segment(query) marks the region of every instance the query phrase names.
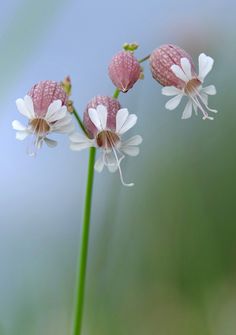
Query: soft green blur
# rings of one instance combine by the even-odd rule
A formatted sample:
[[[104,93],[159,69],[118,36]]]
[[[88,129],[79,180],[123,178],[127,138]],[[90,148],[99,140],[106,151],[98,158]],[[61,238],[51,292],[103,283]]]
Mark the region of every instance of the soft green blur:
[[[154,48],[165,42],[172,42],[180,45],[193,55],[195,62],[199,53],[204,52],[215,59],[214,69],[206,80],[206,84],[216,84],[218,96],[210,98],[210,106],[219,110],[214,121],[203,121],[200,117],[185,121],[181,120],[182,105],[172,112],[165,111],[164,104],[168,100],[160,95],[160,87],[151,77],[147,64],[144,65],[145,79],[136,85],[131,92],[121,96],[122,105],[140,116],[135,132],[141,134],[144,139],[139,157],[127,159],[123,167],[126,182],[135,182],[135,187],[129,190],[120,185],[118,175],[96,174],[95,179],[84,319],[84,335],[235,335],[236,331],[236,267],[235,263],[236,251],[236,183],[235,179],[236,159],[235,69],[234,18],[235,4],[229,0],[225,2],[199,1],[198,9],[195,2],[147,1],[143,10],[135,1],[115,3],[102,1],[99,5],[83,1],[50,1],[34,2],[21,0],[13,2],[2,25],[1,88],[3,103],[1,123],[2,183],[0,226],[0,335],[69,335],[71,329],[77,253],[86,174],[87,155],[70,153],[66,140],[54,151],[43,150],[33,163],[26,161],[23,143],[17,143],[10,127],[11,120],[18,117],[14,104],[15,99],[24,95],[33,83],[46,77],[59,80],[69,73],[75,84],[73,93],[81,114],[88,99],[99,92],[112,93],[114,89],[106,74],[107,62],[123,43],[136,40],[142,44],[136,55],[143,57]],[[122,10],[121,22],[114,21],[114,15],[119,17],[119,5]]]

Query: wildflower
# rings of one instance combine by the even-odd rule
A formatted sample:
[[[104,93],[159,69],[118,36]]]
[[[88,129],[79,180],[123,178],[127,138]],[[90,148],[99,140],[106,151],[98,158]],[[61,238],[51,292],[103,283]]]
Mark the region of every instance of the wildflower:
[[[140,77],[141,73],[142,73],[142,69],[138,61],[133,54],[133,52],[127,51],[121,51],[113,57],[109,66],[109,74],[110,78],[115,86],[121,91],[125,93],[126,92],[131,89]]]
[[[60,84],[53,81],[48,80],[46,81],[42,81],[32,87],[32,88],[24,98],[25,99],[17,99],[16,104],[18,109],[21,114],[28,118],[28,125],[26,126],[22,125],[19,121],[15,120],[11,123],[16,132],[16,140],[23,140],[30,135],[32,139],[31,147],[29,149],[29,155],[34,156],[36,153],[37,149],[41,148],[44,141],[49,147],[56,147],[57,142],[46,137],[53,132],[60,133],[69,133],[73,131],[73,126],[71,117],[67,111],[66,102],[67,104],[67,96],[65,92],[61,87]]]
[[[117,100],[104,96],[97,96],[91,100],[86,109],[84,115],[84,124],[89,136],[84,135],[77,133],[72,134],[70,137],[71,142],[70,149],[79,151],[86,148],[93,147],[101,149],[102,152],[95,164],[95,169],[100,173],[103,169],[105,165],[111,173],[119,170],[120,178],[123,185],[128,186],[133,186],[133,183],[127,184],[124,182],[120,164],[126,155],[135,156],[139,154],[139,150],[138,145],[142,143],[142,138],[138,135],[134,136],[127,140],[123,140],[123,134],[125,133],[135,125],[137,121],[137,116],[134,114],[130,114],[126,108],[122,108]]]
[[[174,45],[164,45],[152,52],[150,59],[150,63],[152,75],[163,87],[162,90],[162,94],[168,96],[175,96],[166,103],[165,107],[170,110],[175,109],[180,103],[183,96],[187,96],[189,99],[183,112],[182,119],[189,119],[192,115],[192,109],[194,109],[196,116],[198,109],[202,112],[204,121],[206,119],[214,120],[212,119],[214,118],[208,115],[208,111],[215,113],[217,113],[217,111],[208,107],[208,95],[216,95],[215,85],[211,85],[204,88],[202,86],[205,78],[212,68],[215,61],[211,57],[207,56],[202,52],[199,56],[199,74],[197,75],[191,56],[182,49]]]

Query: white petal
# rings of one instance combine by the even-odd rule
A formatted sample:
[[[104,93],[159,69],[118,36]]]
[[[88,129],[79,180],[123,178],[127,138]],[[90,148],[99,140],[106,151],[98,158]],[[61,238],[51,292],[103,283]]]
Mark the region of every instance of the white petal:
[[[33,119],[35,116],[33,102],[32,98],[30,96],[26,95],[24,98],[25,104],[28,110],[32,116]]]
[[[187,58],[183,57],[185,58],[181,58],[180,63],[181,61],[181,66],[188,79],[190,80],[192,79],[191,66],[190,62]]]
[[[179,89],[174,86],[165,86],[167,87],[163,87],[162,90],[162,94],[166,96],[172,96],[182,94],[182,90]]]
[[[65,133],[70,134],[74,131],[75,127],[73,123],[71,123],[66,125],[59,127],[61,128],[56,129],[55,132],[61,133]]]
[[[32,110],[29,110],[24,100],[22,99],[17,99],[16,101],[16,105],[18,110],[21,114],[25,116],[29,119],[35,118],[34,117],[34,116],[31,111]]]
[[[29,132],[27,131],[20,131],[16,132],[16,139],[19,140],[24,140],[29,134]]]
[[[57,121],[51,125],[51,127],[54,131],[55,130],[71,123],[72,123],[72,118],[70,114],[68,112],[65,117]]]
[[[56,100],[49,105],[47,113],[45,117],[45,120],[49,123],[51,123],[64,118],[66,116],[67,112],[67,107],[65,106],[61,106],[62,104],[61,100]]]
[[[60,100],[56,100],[52,102],[49,106],[47,112],[47,117],[49,118],[57,112],[62,106],[62,101]]]
[[[123,142],[122,141],[122,146],[136,146],[141,144],[143,140],[141,136],[140,135],[136,135],[127,140]]]
[[[208,95],[206,93],[202,92],[200,94],[202,100],[205,105],[208,105]]]
[[[115,173],[113,172],[117,171],[118,167],[118,163],[115,156],[113,152],[112,151],[110,152],[106,152],[104,155],[104,160],[105,164],[109,171],[110,172]]]
[[[117,171],[118,167],[117,162],[111,165],[107,165],[108,171],[109,169],[109,172],[113,173]]]
[[[182,119],[187,119],[191,117],[192,115],[192,102],[190,99],[187,103],[182,115]]]
[[[137,116],[134,114],[130,114],[123,125],[120,129],[118,133],[121,135],[122,134],[123,134],[133,127],[136,124],[137,120]]]
[[[136,156],[138,155],[140,151],[139,147],[135,146],[130,145],[132,146],[126,145],[128,146],[122,146],[121,148],[122,152],[123,152],[128,155],[132,156]]]
[[[53,131],[59,133],[72,133],[74,131],[74,127],[75,128],[71,118],[66,116],[66,117],[54,123],[51,127],[51,131]]]
[[[202,52],[199,56],[199,78],[202,82],[206,76],[211,70],[213,66],[214,62],[214,61],[211,57],[207,56],[203,53]]]
[[[171,110],[175,109],[180,103],[183,96],[184,95],[180,94],[176,96],[168,101],[165,106],[166,109]]]
[[[45,143],[49,146],[48,147],[54,148],[53,147],[57,146],[57,141],[49,139],[50,138],[45,137],[44,139]]]
[[[120,130],[123,126],[125,122],[126,122],[129,115],[128,109],[124,108],[123,108],[119,110],[118,111],[116,115],[116,131],[118,134]]]
[[[101,131],[105,129],[104,126],[104,124],[106,128],[107,113],[107,109],[104,105],[103,107],[105,107],[101,109],[101,107],[98,110],[93,108],[89,108],[88,112],[90,119],[93,123],[97,129],[97,130]],[[103,105],[99,105],[101,106]]]
[[[82,143],[82,142],[80,143],[70,143],[70,149],[73,151],[79,151],[89,148],[93,146],[91,143],[87,142]]]
[[[43,144],[43,140],[44,140],[41,136],[39,139],[38,137],[35,141],[35,146],[37,149],[41,149]]]
[[[97,160],[95,163],[94,167],[97,172],[102,172],[102,171],[104,167],[103,155],[101,155]]]
[[[96,109],[97,109],[98,116],[100,120],[101,128],[104,129],[106,128],[107,120],[107,110],[106,106],[102,105],[98,105]]]
[[[181,67],[175,64],[171,66],[171,69],[173,73],[174,73],[176,77],[184,81],[184,82],[188,82],[188,79],[186,75],[181,68]]]
[[[196,115],[197,115],[197,111],[198,107],[196,104],[196,103],[193,102],[193,107],[195,114]]]
[[[83,134],[76,132],[74,133],[73,134],[69,136],[70,141],[76,143],[84,142],[89,141],[93,141],[91,140],[86,136]]]
[[[217,93],[216,90],[216,89],[214,85],[210,85],[206,87],[201,89],[201,94],[202,92],[207,94],[210,95],[215,95]]]
[[[26,127],[17,120],[14,120],[12,123],[13,130],[14,129],[18,131],[24,131],[28,128]]]
[[[90,147],[95,146],[95,141],[93,140],[91,140],[84,135],[78,133],[74,133],[69,137],[71,142],[70,146],[71,150],[74,150],[79,151]]]

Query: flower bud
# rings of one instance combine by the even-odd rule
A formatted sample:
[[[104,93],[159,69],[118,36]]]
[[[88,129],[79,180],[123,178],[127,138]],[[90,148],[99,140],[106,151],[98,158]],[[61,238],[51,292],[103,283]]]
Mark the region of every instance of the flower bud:
[[[171,69],[172,66],[175,65],[181,66],[181,59],[186,57],[189,61],[191,66],[192,77],[197,77],[194,64],[190,55],[185,51],[179,47],[171,44],[167,44],[161,46],[153,51],[150,57],[150,65],[153,78],[159,82],[163,86],[174,86],[182,90],[185,86],[185,82],[176,76]]]
[[[139,45],[135,42],[131,43],[124,43],[123,48],[125,51],[129,51],[133,52],[138,49]]]
[[[121,51],[113,57],[109,66],[109,74],[110,78],[115,86],[121,91],[125,93],[126,92],[133,87],[134,84],[136,83],[140,76],[141,72],[141,67],[138,61],[135,57],[132,52],[128,51]]]
[[[112,98],[107,96],[96,96],[89,102],[84,113],[84,125],[90,137],[92,138],[96,137],[98,131],[94,124],[92,122],[89,116],[88,112],[89,108],[95,108],[99,105],[104,105],[107,109],[107,114],[108,112],[107,119],[107,127],[108,127],[115,130],[116,126],[116,115],[121,106],[118,100]]]
[[[38,117],[42,117],[42,118],[47,114],[48,108],[51,103],[56,100],[60,100],[62,104],[62,106],[66,105],[67,101],[68,98],[66,93],[63,89],[60,84],[54,81],[48,80],[44,81],[42,81],[34,85],[28,93],[28,94],[32,99],[34,107],[34,112]]]
[[[72,87],[70,76],[66,76],[68,77],[65,77],[63,81],[61,83],[62,88],[63,88],[69,98],[70,95],[71,97]]]

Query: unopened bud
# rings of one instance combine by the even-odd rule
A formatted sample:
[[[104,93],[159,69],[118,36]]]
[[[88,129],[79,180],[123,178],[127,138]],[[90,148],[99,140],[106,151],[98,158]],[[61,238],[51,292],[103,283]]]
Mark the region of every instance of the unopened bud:
[[[70,76],[67,76],[61,83],[62,88],[63,88],[66,93],[68,97],[71,96],[72,87],[71,82]]]
[[[140,76],[141,71],[141,67],[138,61],[133,54],[129,51],[121,51],[113,57],[109,66],[109,74],[110,78],[115,86],[121,91],[125,93],[126,92],[133,87],[133,86],[138,80]]]
[[[126,51],[128,51],[133,52],[139,48],[139,45],[138,44],[134,42],[135,43],[126,43],[123,45],[123,49]]]

